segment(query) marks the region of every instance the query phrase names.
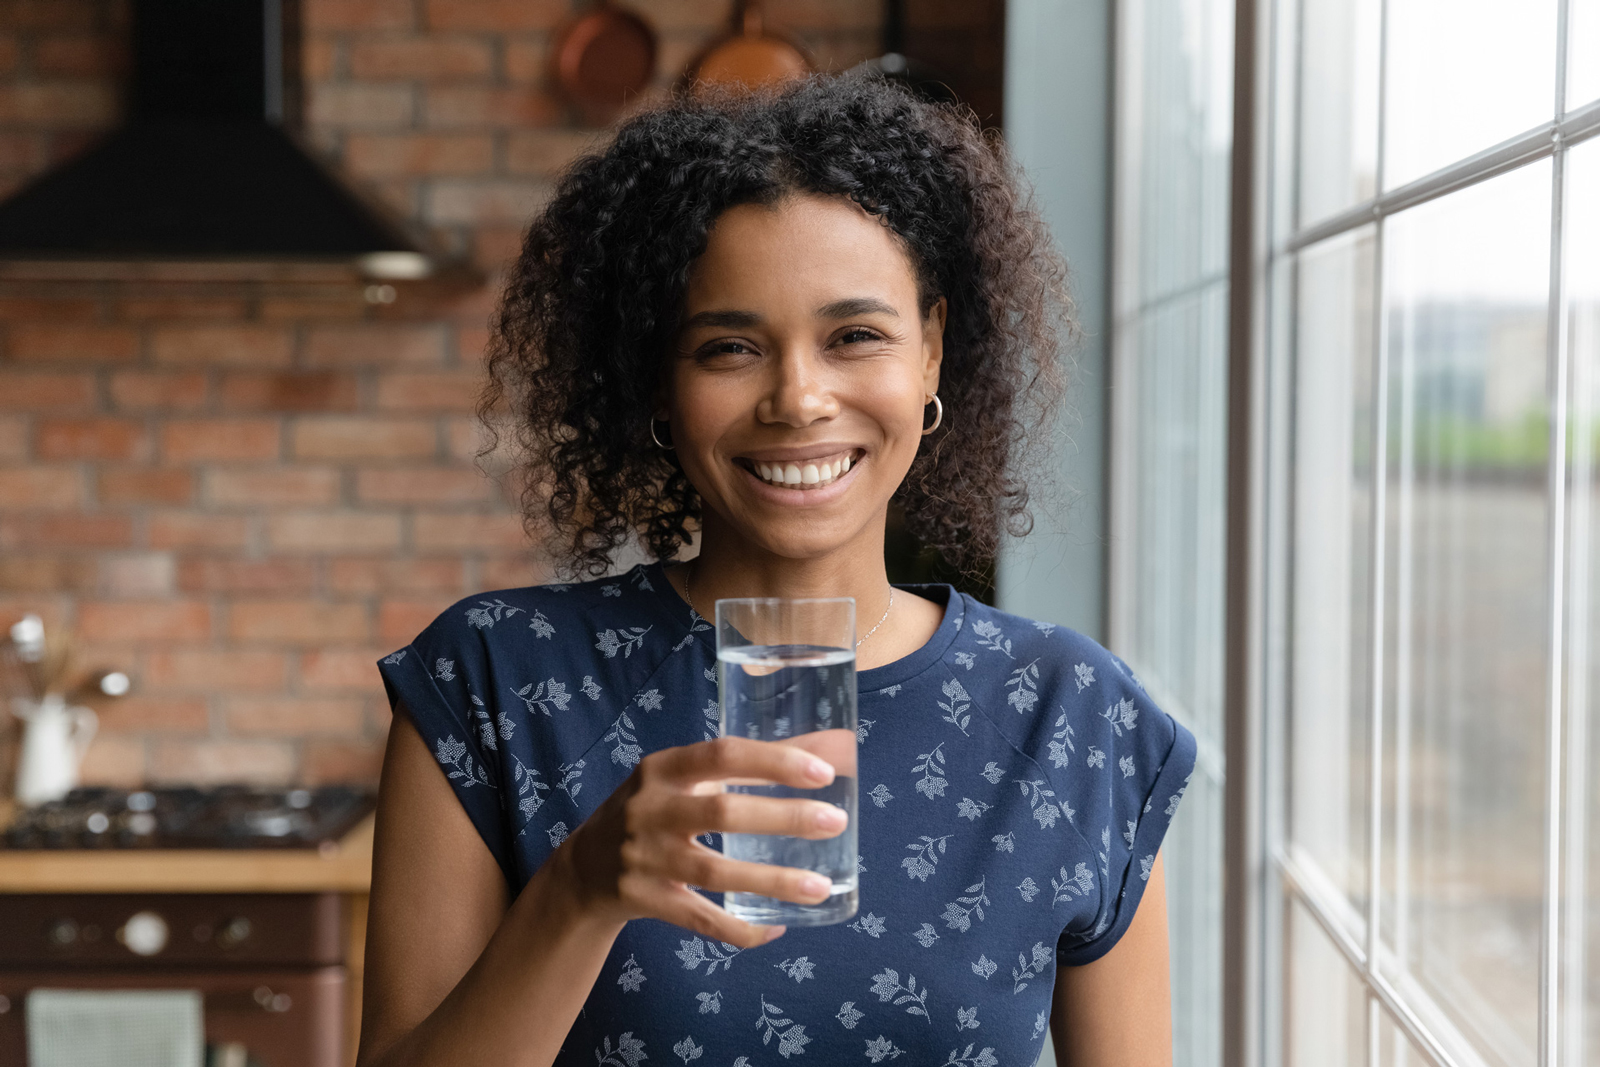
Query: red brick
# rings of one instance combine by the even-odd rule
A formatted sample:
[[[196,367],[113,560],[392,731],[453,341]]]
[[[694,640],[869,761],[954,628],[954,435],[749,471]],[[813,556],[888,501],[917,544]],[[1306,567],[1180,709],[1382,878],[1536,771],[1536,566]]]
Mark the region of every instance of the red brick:
[[[395,372],[380,374],[377,383],[376,404],[379,409],[390,411],[452,412],[470,413],[475,410],[478,396],[486,381],[478,370],[430,372]]]
[[[293,746],[285,741],[248,741],[197,740],[193,741],[162,741],[153,745],[149,761],[150,784],[249,784],[265,786],[283,786],[295,780],[295,758]]]
[[[490,275],[498,275],[506,272],[520,255],[524,233],[522,226],[485,226],[475,228],[471,235],[472,241],[472,262],[481,270]]]
[[[330,287],[314,295],[264,297],[258,307],[259,318],[266,321],[303,320],[358,320],[367,316],[369,308],[363,294],[363,287]]]
[[[93,601],[80,604],[77,629],[79,637],[88,641],[194,641],[209,638],[211,631],[211,615],[209,606],[200,601],[160,600],[140,602],[116,601]]]
[[[169,468],[146,468],[101,469],[98,476],[98,496],[102,504],[186,504],[192,500],[194,491],[194,474],[189,470]]]
[[[0,461],[16,461],[28,458],[31,435],[29,420],[19,416],[0,416]]]
[[[93,556],[67,556],[61,557],[20,555],[13,552],[0,553],[0,590],[11,592],[63,592],[92,593],[99,583],[96,562]]]
[[[377,635],[380,640],[397,646],[407,644],[430,624],[453,600],[447,597],[436,597],[431,599],[419,600],[386,599],[379,606],[377,625]]]
[[[327,512],[268,516],[266,523],[268,543],[273,550],[291,552],[364,552],[398,549],[401,537],[401,525],[398,515],[371,514],[346,512]]]
[[[180,589],[192,593],[204,592],[274,594],[312,593],[316,582],[316,570],[312,561],[274,558],[263,559],[197,558],[184,559],[179,565],[177,582]]]
[[[139,679],[141,689],[160,691],[224,692],[255,691],[271,692],[281,690],[286,677],[287,659],[282,652],[247,650],[179,649],[149,652]]]
[[[414,25],[414,0],[315,0],[306,6],[304,21],[311,29],[340,30],[409,29]]]
[[[161,438],[162,455],[170,461],[237,460],[256,460],[277,459],[280,447],[280,423],[274,419],[231,418],[172,421],[162,427]]]
[[[414,547],[420,551],[455,551],[472,552],[525,549],[529,547],[520,516],[510,513],[418,513],[413,520]]]
[[[29,516],[0,516],[0,548],[121,548],[130,546],[132,541],[132,522],[128,516],[88,514],[62,514]]]
[[[344,163],[353,173],[374,177],[392,177],[477,174],[491,171],[493,164],[493,143],[488,134],[352,134],[346,141]]]
[[[182,548],[207,549],[243,549],[248,545],[249,530],[247,521],[244,517],[211,515],[188,512],[157,513],[150,517],[147,534],[149,547],[159,549]]]
[[[492,64],[492,54],[487,40],[472,37],[433,36],[394,38],[357,38],[351,45],[349,56],[350,72],[355,79],[401,79],[405,80],[467,78],[489,75]]]
[[[205,476],[206,497],[212,505],[257,508],[273,506],[303,506],[333,504],[339,499],[341,484],[340,472],[335,468],[279,466],[266,468],[219,468],[208,470]]]
[[[184,698],[131,695],[112,703],[107,703],[99,712],[101,730],[119,733],[150,732],[174,732],[204,733],[209,725],[207,701],[201,697]]]
[[[128,362],[138,358],[139,340],[136,332],[125,327],[30,324],[18,324],[11,329],[8,341],[8,353],[15,360],[29,362]]]
[[[301,53],[300,75],[307,82],[325,81],[334,78],[337,69],[342,38],[334,35],[314,35],[303,41]]]
[[[301,775],[301,781],[307,786],[350,783],[361,784],[375,784],[379,779],[384,755],[385,739],[381,738],[375,740],[355,742],[323,740],[310,740],[304,746]]]
[[[354,366],[371,364],[383,367],[429,365],[443,362],[445,330],[439,325],[420,326],[367,324],[358,326],[338,326],[316,327],[310,330],[304,353],[306,361],[312,366]]]
[[[27,466],[11,468],[0,468],[0,507],[12,509],[44,508],[61,509],[81,507],[83,503],[82,480],[78,471],[72,467]]]
[[[396,559],[388,558],[335,558],[328,562],[327,580],[330,591],[348,595],[368,595],[392,592],[405,593],[439,593],[459,596],[464,590],[464,567],[460,559],[448,558]]]
[[[201,290],[185,292],[181,295],[158,297],[132,297],[121,300],[117,306],[117,317],[124,319],[192,319],[237,320],[247,318],[250,304],[244,299],[211,296]]]
[[[354,644],[366,642],[371,635],[367,609],[362,604],[311,600],[266,600],[262,601],[235,601],[230,608],[229,635],[233,640],[294,645]]]
[[[136,420],[103,417],[99,418],[57,418],[41,420],[38,424],[35,445],[36,455],[43,459],[97,459],[126,460],[138,458],[147,451],[147,441],[143,424]]]
[[[170,595],[174,587],[174,561],[169,553],[146,553],[126,554],[98,554],[98,588],[102,595],[123,598],[150,598]]]
[[[550,186],[545,179],[441,179],[432,183],[428,189],[426,214],[433,223],[473,226],[523,224],[530,220],[549,196]]]
[[[563,106],[551,96],[523,87],[512,88],[452,85],[435,85],[426,88],[424,98],[424,122],[427,127],[438,129],[525,127],[551,126],[562,120]]]
[[[378,660],[393,651],[393,647],[319,650],[302,653],[299,662],[300,686],[309,691],[356,692],[382,692],[382,681],[376,666]]]
[[[228,700],[226,713],[228,728],[234,734],[298,737],[313,735],[359,735],[364,724],[364,702],[361,698],[237,697]]]
[[[270,367],[288,366],[292,357],[291,337],[287,331],[276,327],[247,325],[208,325],[204,326],[171,326],[156,329],[152,339],[152,354],[156,362],[168,364],[195,364]]]
[[[519,588],[555,581],[554,576],[548,564],[538,561],[528,552],[508,555],[496,555],[482,561],[478,566],[475,584],[477,588],[492,589]]]
[[[591,131],[551,129],[553,130],[513,131],[507,141],[507,168],[511,173],[552,177],[585,152],[594,150],[604,144],[599,136]]]
[[[80,321],[96,317],[100,310],[100,303],[96,299],[75,297],[0,296],[0,320],[28,323],[41,321],[46,322]]]
[[[339,82],[320,82],[309,86],[308,115],[311,124],[316,128],[385,129],[405,128],[412,124],[415,106],[413,90],[410,85]]]
[[[15,71],[20,51],[16,39],[12,37],[0,38],[0,73],[10,74]]]
[[[92,76],[122,73],[127,65],[127,49],[119,40],[101,36],[63,35],[39,38],[34,42],[32,52],[32,69],[35,74]]]
[[[362,470],[357,473],[356,499],[363,504],[429,505],[476,504],[492,501],[496,495],[496,487],[480,471],[470,467],[420,467],[416,468],[383,468]]]
[[[0,122],[59,128],[103,127],[112,124],[117,117],[116,95],[112,85],[102,82],[74,80],[11,83],[0,87]]]
[[[358,406],[358,381],[354,375],[329,372],[296,372],[250,373],[241,372],[227,375],[220,386],[223,409],[256,411],[265,410],[301,411],[352,411]]]
[[[452,29],[503,32],[534,30],[553,30],[571,15],[566,0],[426,0],[424,19],[427,27],[432,30]]]
[[[0,409],[18,411],[35,411],[52,408],[83,408],[94,404],[94,377],[85,373],[59,374],[43,372],[22,372],[9,370],[0,372]]]
[[[110,386],[112,400],[117,407],[132,410],[192,410],[205,405],[208,389],[207,376],[202,372],[164,372],[122,371],[111,375]]]
[[[504,74],[507,80],[516,83],[544,83],[551,75],[550,37],[544,34],[532,34],[505,38],[502,48]]]
[[[369,417],[324,417],[300,419],[294,427],[292,449],[295,457],[305,459],[388,459],[427,458],[436,455],[438,444],[437,427],[431,420]]]
[[[82,785],[129,789],[142,788],[146,782],[145,745],[143,737],[136,735],[116,734],[107,732],[96,736],[87,751],[80,769]]]

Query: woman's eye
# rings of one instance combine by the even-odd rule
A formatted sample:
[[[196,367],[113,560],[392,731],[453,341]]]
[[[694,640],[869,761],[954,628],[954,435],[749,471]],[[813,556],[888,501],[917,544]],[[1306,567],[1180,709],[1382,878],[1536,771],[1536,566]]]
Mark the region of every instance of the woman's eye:
[[[751,349],[742,342],[734,340],[720,340],[708,344],[702,347],[697,354],[701,358],[708,358],[726,355],[742,355],[750,353]]]
[[[849,344],[870,343],[879,339],[877,334],[872,331],[863,328],[849,329],[838,339],[841,344]]]

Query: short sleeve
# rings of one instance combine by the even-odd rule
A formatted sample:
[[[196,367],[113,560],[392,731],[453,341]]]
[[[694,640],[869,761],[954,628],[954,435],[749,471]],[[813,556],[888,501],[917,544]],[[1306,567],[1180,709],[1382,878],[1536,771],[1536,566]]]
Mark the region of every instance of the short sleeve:
[[[501,800],[498,727],[479,693],[487,691],[478,681],[488,676],[486,650],[477,633],[464,625],[455,626],[447,610],[409,645],[383,658],[377,663],[393,710],[404,709],[511,885],[515,883],[511,838]]]
[[[1196,750],[1193,735],[1156,705],[1124,662],[1095,645],[1074,666],[1076,682],[1093,677],[1056,722],[1057,736],[1074,742],[1070,753],[1058,739],[1051,751],[1059,788],[1070,804],[1079,806],[1075,822],[1097,856],[1101,900],[1100,910],[1090,930],[1065,930],[1058,944],[1058,959],[1065,965],[1083,965],[1106,955],[1130,925],[1151,874],[1157,854],[1192,774]]]

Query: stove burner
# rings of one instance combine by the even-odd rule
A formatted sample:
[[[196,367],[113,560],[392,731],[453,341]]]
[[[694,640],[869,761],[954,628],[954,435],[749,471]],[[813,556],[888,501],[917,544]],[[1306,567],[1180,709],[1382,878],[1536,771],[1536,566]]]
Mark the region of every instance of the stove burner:
[[[281,848],[314,847],[338,840],[373,808],[376,796],[369,790],[341,786],[273,791],[231,786],[211,789],[173,788],[131,792],[102,788],[75,789],[62,800],[20,811],[5,835],[6,847],[21,849],[178,848]]]

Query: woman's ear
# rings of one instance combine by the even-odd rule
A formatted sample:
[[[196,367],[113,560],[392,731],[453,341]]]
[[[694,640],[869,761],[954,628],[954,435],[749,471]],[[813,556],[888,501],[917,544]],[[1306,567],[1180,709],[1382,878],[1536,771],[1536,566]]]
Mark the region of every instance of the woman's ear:
[[[924,388],[926,393],[931,395],[937,392],[943,353],[943,335],[947,319],[948,306],[946,298],[941,296],[931,306],[923,322],[924,368]]]

